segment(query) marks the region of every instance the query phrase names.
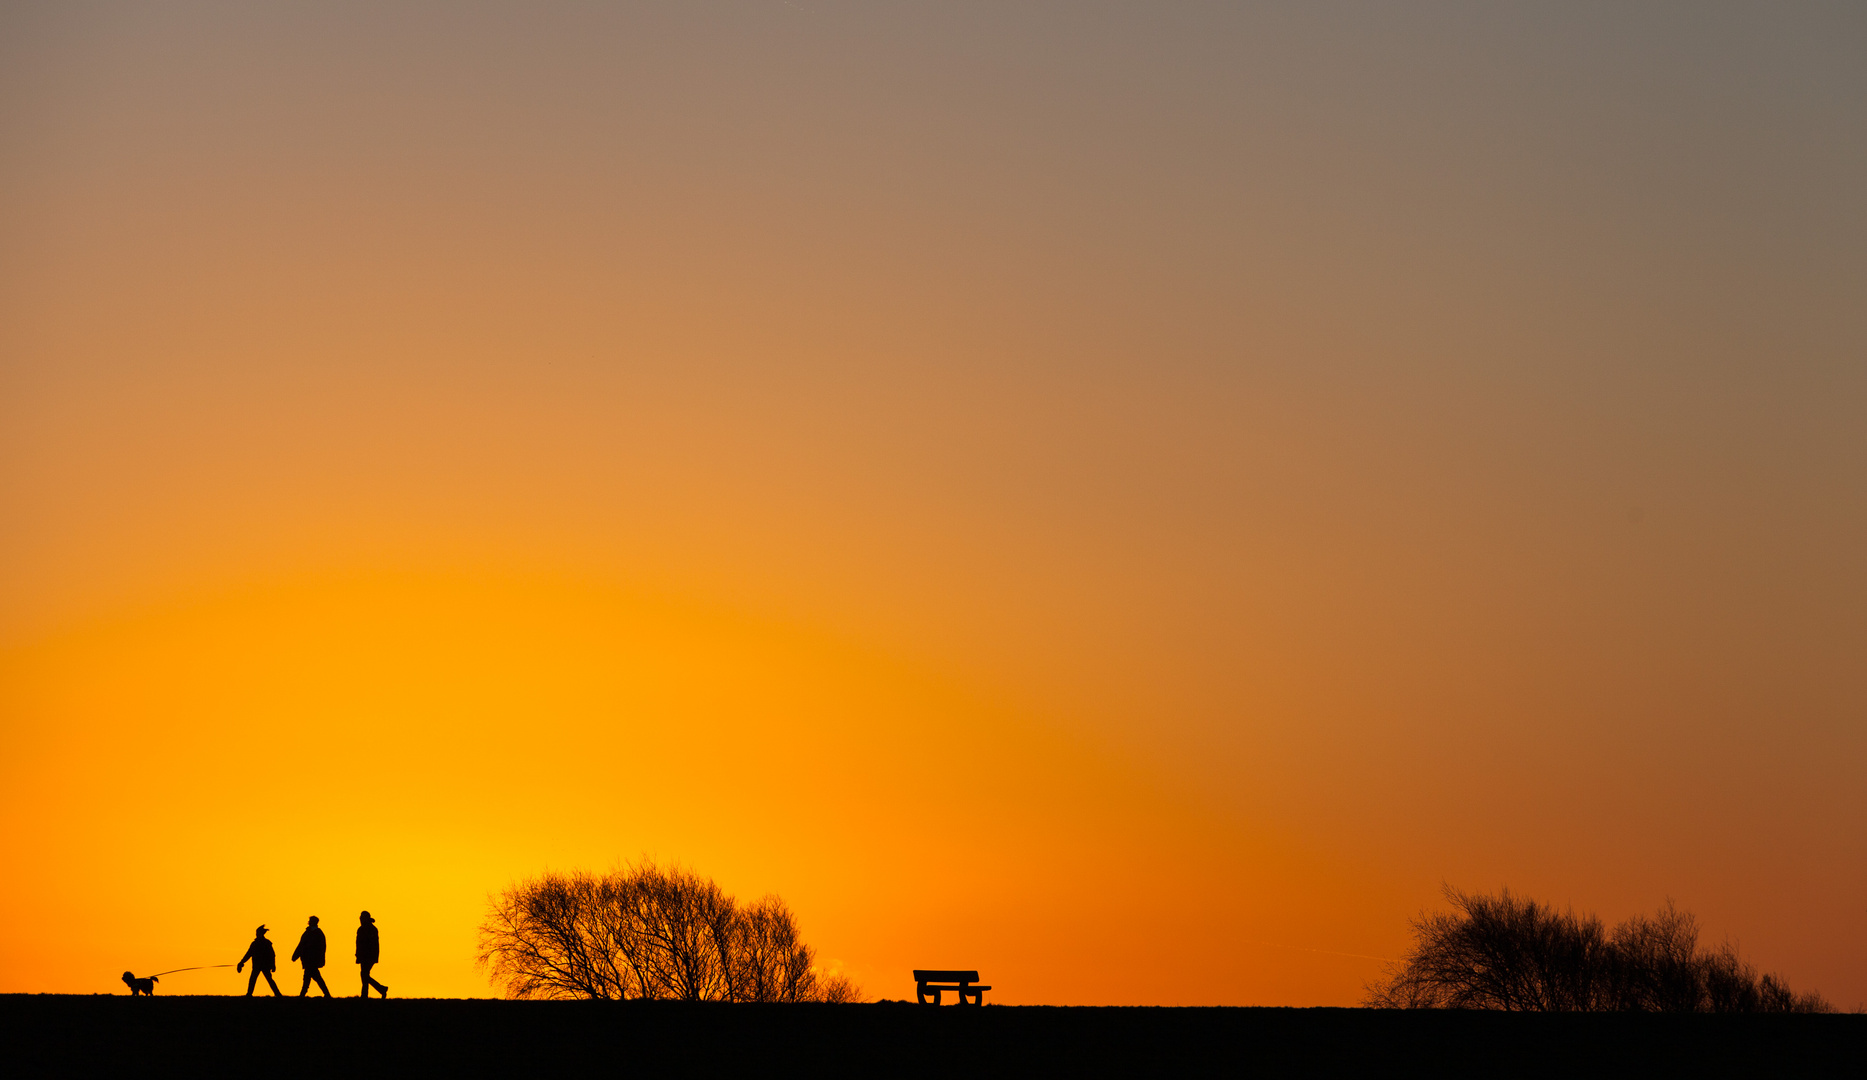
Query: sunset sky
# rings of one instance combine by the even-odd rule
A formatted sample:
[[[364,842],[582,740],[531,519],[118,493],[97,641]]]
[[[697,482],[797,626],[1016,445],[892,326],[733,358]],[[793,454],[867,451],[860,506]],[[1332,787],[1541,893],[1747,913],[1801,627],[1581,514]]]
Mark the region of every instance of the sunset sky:
[[[880,998],[912,997],[912,967],[977,967],[1004,1004],[1354,1004],[1443,886],[1514,890],[1617,920],[1672,899],[1758,964],[1849,1009],[1867,1000],[1867,5],[1840,3],[867,4],[800,0],[727,4],[9,3],[0,25],[0,992],[122,992],[119,973],[233,962],[260,921],[288,951],[310,913],[333,931],[332,989],[355,993],[348,938],[360,908],[376,913],[393,995],[491,995],[472,958],[487,895],[524,876],[650,857],[703,871],[742,899],[781,894],[826,963]],[[210,970],[165,978],[163,993],[243,993],[245,978]]]

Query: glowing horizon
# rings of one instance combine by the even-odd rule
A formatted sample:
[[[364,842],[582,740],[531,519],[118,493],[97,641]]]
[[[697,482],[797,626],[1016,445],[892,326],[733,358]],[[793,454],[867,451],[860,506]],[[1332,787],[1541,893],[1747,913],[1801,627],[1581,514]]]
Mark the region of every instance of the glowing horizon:
[[[1609,10],[1468,5],[878,9],[831,3],[645,7],[409,5],[14,9],[0,23],[0,865],[0,991],[121,992],[118,973],[233,960],[261,920],[281,944],[315,913],[332,934],[332,988],[353,983],[345,926],[365,907],[381,920],[384,980],[405,996],[489,994],[471,945],[487,894],[520,877],[650,856],[704,872],[742,899],[782,895],[822,957],[880,998],[910,995],[912,967],[977,967],[1006,1004],[1353,1004],[1445,882],[1626,917],[1671,898],[1760,966],[1848,1008],[1867,998],[1867,814],[1862,814],[1867,406],[1860,13],[1816,4]],[[244,992],[203,972],[162,992]]]

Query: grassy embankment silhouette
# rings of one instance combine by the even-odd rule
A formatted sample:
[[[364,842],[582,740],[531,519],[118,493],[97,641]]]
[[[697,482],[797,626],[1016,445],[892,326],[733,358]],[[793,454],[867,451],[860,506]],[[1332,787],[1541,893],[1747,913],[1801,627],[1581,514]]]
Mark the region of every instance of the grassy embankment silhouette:
[[[644,1075],[991,1076],[1248,1074],[1270,1076],[1390,1075],[1564,1077],[1616,1074],[1720,1076],[1819,1075],[1858,1061],[1867,1044],[1867,1016],[1844,1014],[1737,1014],[1518,1013],[1460,1010],[1216,1008],[944,1007],[891,1003],[854,1005],[580,1001],[291,999],[207,997],[133,998],[118,996],[0,996],[8,1073],[17,1076],[128,1075],[156,1071],[279,1077],[365,1075],[537,1076],[634,1072]]]

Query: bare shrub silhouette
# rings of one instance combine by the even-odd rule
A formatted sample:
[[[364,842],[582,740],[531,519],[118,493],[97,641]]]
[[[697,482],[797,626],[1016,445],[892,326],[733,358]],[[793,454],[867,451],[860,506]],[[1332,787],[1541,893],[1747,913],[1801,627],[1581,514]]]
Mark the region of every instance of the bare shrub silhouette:
[[[1412,922],[1416,941],[1404,960],[1388,969],[1385,979],[1369,987],[1366,1005],[1391,1008],[1453,1008],[1522,1011],[1793,1012],[1827,1012],[1833,1009],[1818,993],[1793,993],[1777,975],[1759,975],[1729,944],[1713,952],[1699,951],[1697,920],[1668,903],[1653,916],[1636,916],[1607,932],[1598,917],[1563,911],[1501,891],[1496,895],[1470,894],[1446,887],[1450,912],[1424,912]]]
[[[510,998],[650,999],[747,1002],[861,1002],[861,990],[842,975],[826,976],[817,969],[814,950],[802,942],[793,912],[775,895],[743,907],[709,879],[688,870],[643,863],[601,875],[548,873],[516,884],[490,898],[488,913],[480,928],[478,962],[495,986]]]

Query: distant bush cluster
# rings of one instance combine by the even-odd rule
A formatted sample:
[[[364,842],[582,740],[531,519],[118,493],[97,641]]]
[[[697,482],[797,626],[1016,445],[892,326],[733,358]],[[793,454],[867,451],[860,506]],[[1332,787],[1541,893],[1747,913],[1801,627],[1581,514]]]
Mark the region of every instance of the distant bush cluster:
[[[646,863],[605,874],[548,874],[516,884],[491,899],[489,912],[480,929],[479,963],[505,995],[512,998],[639,999],[746,1002],[851,1002],[861,1000],[861,990],[841,975],[826,977],[816,969],[814,951],[800,940],[795,917],[779,898],[770,895],[752,905],[740,905],[709,879],[682,869],[664,869]]]
[[[1468,894],[1447,888],[1452,912],[1424,913],[1412,923],[1417,938],[1407,957],[1369,990],[1368,1006],[1396,1008],[1453,1008],[1531,1011],[1725,1012],[1829,1012],[1834,1010],[1818,993],[1795,994],[1778,976],[1759,974],[1728,944],[1714,951],[1700,951],[1696,919],[1668,904],[1652,917],[1637,916],[1608,931],[1595,915],[1579,916],[1501,891],[1497,896]]]

